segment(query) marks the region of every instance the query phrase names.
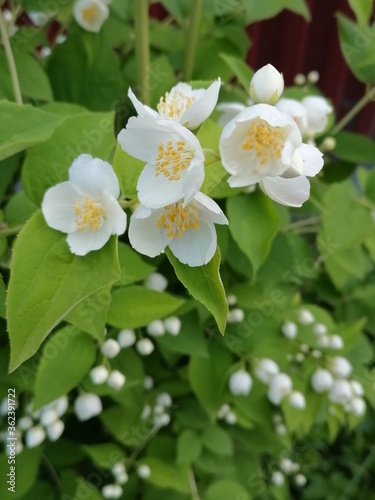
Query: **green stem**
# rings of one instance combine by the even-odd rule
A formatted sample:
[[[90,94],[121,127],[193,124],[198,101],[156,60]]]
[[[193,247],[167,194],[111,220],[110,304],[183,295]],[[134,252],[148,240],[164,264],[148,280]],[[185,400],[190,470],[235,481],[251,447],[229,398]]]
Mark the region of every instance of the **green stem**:
[[[141,442],[139,446],[136,447],[126,462],[126,470],[129,471],[132,466],[136,460],[136,459],[141,452],[149,441],[157,434],[160,429],[160,427],[154,427],[147,436],[144,441]]]
[[[143,103],[149,105],[150,103],[150,60],[149,27],[149,4],[148,0],[134,0],[134,12],[135,34],[135,46],[137,69],[138,86],[140,93],[139,97]]]
[[[192,500],[200,500],[200,498],[196,482],[194,473],[192,469],[190,469],[189,472],[189,481],[190,491],[192,496]]]
[[[312,216],[312,217],[301,219],[303,220],[296,221],[288,224],[283,227],[284,231],[288,231],[310,225],[318,224],[320,220],[320,216]]]
[[[375,98],[375,86],[369,90],[345,116],[329,131],[329,135],[335,135],[340,131],[360,112],[371,100]]]
[[[0,30],[6,56],[11,76],[14,94],[15,100],[18,104],[23,104],[18,75],[16,66],[12,50],[9,39],[8,33],[1,9],[0,10]]]
[[[24,225],[18,225],[11,227],[9,227],[5,225],[0,224],[0,235],[8,236],[12,235],[17,234],[24,228]]]
[[[186,48],[184,66],[184,78],[187,83],[192,80],[193,73],[196,51],[198,43],[199,26],[200,22],[203,0],[193,0],[193,3],[190,16],[189,27],[187,35]]]
[[[60,480],[55,468],[51,462],[45,454],[44,454],[42,458],[42,460],[49,474],[52,481],[56,487],[56,488],[59,492],[61,489],[61,485]]]

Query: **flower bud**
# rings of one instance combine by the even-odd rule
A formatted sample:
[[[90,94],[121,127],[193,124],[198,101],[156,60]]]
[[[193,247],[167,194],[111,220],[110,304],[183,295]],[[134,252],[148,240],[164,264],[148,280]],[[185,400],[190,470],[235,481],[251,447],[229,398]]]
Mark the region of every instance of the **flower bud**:
[[[116,475],[116,482],[121,485],[125,484],[127,483],[129,479],[128,475],[125,471]]]
[[[243,310],[239,308],[236,308],[228,311],[227,322],[230,323],[241,323],[244,319],[244,312]]]
[[[56,409],[52,407],[44,407],[46,408],[42,408],[40,418],[40,423],[45,426],[49,425],[56,421],[58,419],[58,415]]]
[[[331,151],[335,149],[337,142],[335,138],[330,136],[329,136],[325,138],[319,146],[320,151],[323,152]]]
[[[108,369],[103,365],[101,365],[94,367],[90,372],[90,378],[92,382],[94,385],[98,385],[102,384],[108,379],[109,373]]]
[[[117,370],[113,370],[110,374],[107,381],[108,386],[116,390],[120,390],[123,386],[125,384],[126,378],[124,374]]]
[[[27,415],[20,418],[17,423],[18,427],[23,431],[25,431],[31,428],[33,424],[33,421],[30,416]]]
[[[120,485],[116,484],[108,484],[103,487],[101,491],[102,495],[105,499],[117,499],[121,497],[123,492],[123,491]]]
[[[319,393],[323,393],[329,391],[333,384],[333,377],[329,371],[321,368],[318,368],[313,374],[311,380],[311,384],[315,392]]]
[[[274,405],[279,405],[285,396],[289,394],[292,390],[292,380],[287,374],[283,373],[277,373],[271,380],[269,386],[268,394],[268,398]]]
[[[307,80],[311,83],[317,83],[319,80],[320,76],[318,71],[314,70],[311,70],[307,75]]]
[[[247,371],[243,370],[238,370],[231,375],[229,381],[229,388],[231,393],[238,396],[241,395],[245,396],[249,394],[253,384],[252,379],[250,375]]]
[[[346,378],[351,375],[352,370],[352,366],[349,361],[345,358],[341,356],[337,356],[333,358],[332,358],[330,363],[330,367],[331,371],[334,375],[335,376],[339,378]]]
[[[229,405],[227,404],[223,404],[219,409],[217,414],[217,418],[219,419],[223,419],[231,410]]]
[[[305,85],[306,81],[306,79],[305,75],[300,73],[300,74],[295,75],[294,80],[294,84],[300,86],[301,86]]]
[[[181,327],[181,322],[179,318],[174,316],[172,317],[166,318],[164,321],[165,328],[167,332],[171,335],[176,336],[180,333]]]
[[[79,421],[84,421],[88,420],[93,417],[100,414],[102,411],[102,406],[101,399],[96,394],[90,393],[84,393],[77,397],[74,403],[74,410],[77,417]]]
[[[283,76],[275,67],[270,64],[267,64],[255,72],[250,83],[250,96],[255,103],[264,103],[274,105],[279,99],[284,89],[284,81]]]
[[[291,407],[295,408],[296,409],[301,410],[305,409],[306,405],[306,402],[305,397],[301,392],[297,391],[293,391],[290,395],[288,400]]]
[[[326,326],[322,323],[316,323],[313,327],[313,333],[318,336],[325,335],[327,334],[328,330]]]
[[[277,434],[282,436],[287,434],[287,429],[285,425],[281,423],[280,423],[278,424],[277,424],[275,429]]]
[[[165,327],[163,321],[159,320],[155,320],[148,325],[146,329],[148,334],[152,336],[161,336],[165,334]]]
[[[318,336],[317,341],[319,347],[324,348],[328,348],[330,345],[330,337],[327,335],[326,334]]]
[[[38,446],[45,440],[46,434],[42,426],[39,425],[31,428],[27,431],[25,437],[26,447],[29,448],[33,448]]]
[[[168,393],[164,392],[165,393],[160,393],[157,397],[156,402],[157,400],[157,404],[161,405],[163,408],[167,408],[172,406],[172,399],[170,395]]]
[[[153,416],[155,417],[154,418],[154,425],[157,427],[162,427],[167,426],[170,422],[170,417],[168,414],[164,413]]]
[[[255,368],[255,374],[258,379],[265,384],[268,384],[275,375],[279,372],[279,367],[274,360],[266,358],[262,358],[258,363]]]
[[[109,16],[109,11],[108,7],[105,3],[100,0],[77,0],[73,6],[73,14],[74,18],[79,25],[84,29],[90,32],[99,32],[103,24]]]
[[[121,349],[119,344],[116,340],[112,339],[107,339],[103,344],[101,347],[101,350],[104,355],[109,358],[113,358],[117,356]]]
[[[46,427],[46,432],[49,440],[52,441],[57,441],[61,436],[64,430],[65,426],[64,422],[61,420],[56,420],[56,421]]]
[[[352,389],[350,383],[346,380],[335,380],[330,390],[329,394],[329,398],[332,402],[344,405],[350,401],[352,397]]]
[[[355,416],[359,417],[363,416],[366,410],[366,404],[363,398],[359,397],[355,397],[351,402],[351,411]]]
[[[306,477],[302,474],[297,474],[295,477],[295,484],[300,487],[302,487],[306,485],[307,481]]]
[[[111,471],[114,476],[116,476],[126,471],[125,466],[122,462],[117,462],[112,466]]]
[[[315,317],[313,315],[309,310],[305,309],[301,309],[299,313],[298,319],[300,323],[305,324],[311,324],[315,321]]]
[[[133,330],[127,329],[123,329],[118,333],[117,340],[121,348],[126,348],[130,347],[135,344],[136,340],[136,336]]]
[[[329,346],[331,349],[340,350],[344,348],[344,344],[343,340],[341,336],[334,334],[336,335],[332,335],[329,339]]]
[[[328,116],[332,111],[333,109],[326,99],[320,96],[307,96],[302,101],[302,105],[305,107],[307,115],[308,127],[307,133],[314,135],[322,132],[325,128],[328,122]]]
[[[152,273],[145,281],[145,283],[144,283],[147,288],[152,289],[158,291],[163,291],[167,288],[168,284],[167,280],[162,274],[158,273]]]
[[[317,359],[321,358],[322,354],[323,353],[319,350],[315,349],[311,352],[312,357],[316,359]]]
[[[144,339],[139,340],[136,344],[137,351],[143,356],[147,356],[151,354],[154,350],[154,346],[150,339],[146,338],[142,338]]]
[[[228,294],[226,298],[227,298],[227,302],[229,306],[232,306],[236,304],[237,302],[237,297],[233,294]]]
[[[149,478],[151,474],[151,470],[149,466],[145,464],[143,464],[139,466],[137,470],[137,473],[140,478],[145,479]]]
[[[151,406],[147,404],[143,407],[143,408],[142,412],[140,416],[141,421],[142,420],[146,420],[150,417],[151,413]]]
[[[298,332],[297,325],[293,322],[290,321],[283,324],[281,329],[284,336],[290,339],[294,339],[297,335]]]
[[[235,425],[237,422],[237,417],[235,413],[231,411],[229,411],[225,417],[225,420],[227,424],[231,425]]]
[[[282,486],[284,483],[285,479],[283,474],[279,471],[275,471],[272,473],[272,477],[271,479],[272,483],[276,486]]]
[[[280,463],[280,467],[284,473],[288,475],[293,473],[294,471],[294,466],[293,462],[289,459],[287,458],[283,458]]]
[[[296,354],[295,357],[296,362],[301,363],[305,360],[305,355],[301,352],[300,352]]]
[[[364,390],[362,384],[355,380],[351,380],[350,382],[354,396],[363,396],[364,394]]]
[[[69,405],[68,397],[65,395],[62,396],[51,403],[54,405],[54,406],[59,417],[63,416],[65,413]]]
[[[153,388],[154,384],[153,378],[150,376],[145,376],[144,381],[144,389],[147,390],[151,390]]]

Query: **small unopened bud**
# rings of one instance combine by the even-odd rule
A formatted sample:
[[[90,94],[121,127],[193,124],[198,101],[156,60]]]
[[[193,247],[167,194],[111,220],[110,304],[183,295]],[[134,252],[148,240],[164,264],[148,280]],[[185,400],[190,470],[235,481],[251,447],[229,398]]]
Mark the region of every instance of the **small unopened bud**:
[[[108,484],[103,487],[101,491],[102,495],[105,499],[117,499],[121,497],[123,492],[123,491],[120,485],[116,484]]]
[[[144,381],[144,389],[147,390],[151,390],[153,388],[154,384],[153,378],[150,376],[145,376]]]
[[[51,407],[47,407],[42,409],[40,417],[40,423],[45,426],[48,425],[52,424],[54,422],[58,419],[58,415],[55,408]]]
[[[165,328],[167,332],[171,335],[176,336],[180,333],[181,327],[181,322],[179,318],[174,316],[172,317],[166,318],[164,321]]]
[[[284,89],[284,81],[283,76],[275,67],[270,64],[267,64],[255,72],[250,83],[250,97],[256,103],[264,103],[274,105],[279,99]]]
[[[25,431],[32,427],[33,423],[33,421],[30,416],[27,415],[22,417],[18,420],[18,427],[23,431]]]
[[[362,384],[355,380],[351,380],[350,382],[354,396],[363,396],[364,394],[364,390]]]
[[[258,379],[265,384],[268,384],[275,375],[279,372],[279,368],[275,361],[271,359],[267,358],[262,358],[258,363],[255,368],[255,374]]]
[[[319,346],[319,347],[324,348],[328,348],[330,345],[330,338],[328,335],[324,334],[319,336],[318,335],[317,342]]]
[[[117,462],[115,463],[114,463],[111,469],[112,474],[115,476],[122,473],[126,471],[125,466],[122,462]]]
[[[147,288],[152,289],[158,291],[163,291],[167,288],[168,284],[168,281],[162,274],[158,273],[153,273],[146,279],[145,283],[144,283]]]
[[[306,485],[307,481],[306,477],[302,474],[297,474],[295,477],[295,483],[298,487],[302,487]]]
[[[68,399],[66,395],[64,395],[62,396],[53,402],[53,404],[59,417],[63,416],[65,413],[67,409],[69,404]]]
[[[274,376],[270,382],[269,387],[268,394],[268,398],[274,405],[279,405],[285,396],[289,394],[292,390],[292,380],[287,374],[283,373],[279,373]]]
[[[219,409],[217,414],[217,418],[219,419],[223,419],[231,410],[229,405],[227,404],[223,404]]]
[[[137,473],[140,478],[145,479],[149,478],[151,474],[151,470],[149,466],[145,464],[143,464],[139,466],[137,470]]]
[[[151,406],[147,404],[146,404],[143,409],[141,414],[140,417],[141,420],[146,420],[150,417],[151,413]]]
[[[123,386],[125,384],[126,378],[124,374],[117,370],[113,370],[110,374],[107,381],[108,386],[116,390],[120,390]]]
[[[46,427],[46,432],[49,440],[52,441],[57,441],[61,436],[64,430],[65,426],[64,422],[61,420],[56,420],[56,421]]]
[[[330,362],[330,367],[331,371],[336,377],[341,378],[345,378],[349,377],[352,371],[352,366],[349,361],[345,358],[341,356],[337,356],[333,358],[332,358]]]
[[[91,393],[85,393],[77,397],[74,403],[74,410],[78,420],[82,421],[86,421],[102,412],[102,404],[100,399],[98,395]]]
[[[26,433],[25,437],[26,447],[29,448],[33,448],[39,446],[45,439],[46,435],[45,431],[42,426],[37,426],[30,428]]]
[[[225,420],[227,424],[231,425],[235,425],[237,422],[237,417],[235,413],[231,411],[225,416]]]
[[[162,427],[167,426],[170,422],[170,417],[168,414],[164,413],[153,416],[155,417],[154,418],[154,425],[157,427]]]
[[[326,326],[322,323],[316,323],[313,327],[313,333],[318,336],[325,335],[327,334],[328,330]]]
[[[305,356],[302,352],[298,352],[295,356],[295,358],[296,362],[301,363],[305,360]]]
[[[165,334],[165,327],[163,321],[159,320],[155,320],[148,325],[146,329],[148,334],[152,336],[161,336]]]
[[[298,86],[302,86],[305,85],[306,81],[306,78],[304,74],[296,74],[294,78],[294,84]]]
[[[237,302],[237,297],[233,294],[228,294],[226,298],[227,298],[227,302],[229,306],[232,306],[236,304]]]
[[[142,338],[144,339],[139,340],[136,344],[137,351],[143,356],[147,356],[151,354],[154,350],[154,346],[150,339],[146,338]]]
[[[283,458],[280,463],[280,467],[284,473],[288,475],[293,473],[294,471],[294,466],[293,462],[289,459],[287,458]]]
[[[284,483],[285,479],[283,474],[279,471],[275,471],[272,473],[272,477],[271,479],[272,483],[276,486],[282,486]]]
[[[104,383],[108,379],[109,373],[108,369],[103,365],[101,365],[94,367],[90,372],[90,378],[93,384],[95,385],[99,385]]]
[[[352,395],[352,389],[350,383],[346,380],[335,380],[331,388],[329,393],[329,397],[330,401],[343,405],[350,402]]]
[[[4,9],[2,12],[3,17],[5,22],[7,23],[11,23],[12,22],[14,17],[12,12],[8,9]]]
[[[314,70],[311,70],[307,75],[307,80],[311,83],[317,83],[319,80],[320,76],[318,71]]]
[[[313,315],[309,310],[305,309],[301,309],[299,313],[298,319],[300,323],[305,324],[311,324],[315,321],[315,317]]]
[[[227,321],[229,323],[241,323],[244,319],[244,312],[243,310],[239,308],[234,308],[236,309],[233,309],[228,312]]]
[[[294,339],[297,335],[298,332],[297,325],[293,322],[290,321],[283,324],[281,329],[284,336],[290,339]]]
[[[277,434],[282,436],[287,434],[287,429],[285,425],[281,423],[280,423],[278,424],[277,424],[275,429]]]
[[[108,339],[102,344],[101,349],[102,353],[109,358],[113,358],[117,356],[121,349],[119,344],[116,340],[112,339]]]
[[[128,475],[124,470],[124,472],[117,474],[116,479],[117,483],[121,485],[125,484],[127,483],[129,479]]]
[[[329,391],[333,384],[333,377],[329,371],[321,368],[318,368],[313,374],[311,380],[311,384],[315,392],[319,393],[323,393]]]
[[[351,402],[351,411],[355,416],[359,417],[363,416],[366,410],[366,404],[363,398],[359,397],[355,397]]]
[[[243,370],[238,370],[231,375],[229,381],[229,388],[231,393],[238,396],[241,395],[245,396],[249,394],[253,384],[252,379],[250,375],[247,371]]]
[[[127,329],[123,329],[118,333],[117,340],[121,348],[126,348],[130,347],[135,344],[136,340],[136,336],[133,330]]]
[[[301,410],[305,409],[306,405],[306,402],[305,397],[301,392],[297,391],[293,391],[290,395],[288,400],[291,407],[295,408],[296,409]]]
[[[333,137],[332,137],[329,136],[325,138],[319,146],[319,148],[321,151],[322,152],[326,152],[334,150],[336,146],[336,139]]]
[[[172,399],[170,395],[168,393],[164,392],[158,395],[156,400],[158,404],[165,408],[171,407],[172,405]]]

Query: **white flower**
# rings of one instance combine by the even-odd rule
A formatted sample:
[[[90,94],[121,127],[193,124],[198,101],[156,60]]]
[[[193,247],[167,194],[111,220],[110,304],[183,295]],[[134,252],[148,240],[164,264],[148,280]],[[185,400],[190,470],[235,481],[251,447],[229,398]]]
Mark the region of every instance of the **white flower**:
[[[229,388],[231,393],[238,396],[243,395],[245,396],[249,394],[253,384],[252,379],[249,373],[242,369],[235,372],[230,376],[229,383]]]
[[[98,0],[77,0],[74,5],[73,10],[73,15],[77,23],[84,29],[91,32],[99,32],[102,26],[108,17],[109,15],[109,10],[107,6],[104,1]]]
[[[302,104],[306,110],[307,118],[307,126],[306,133],[310,135],[316,135],[324,130],[328,122],[328,116],[333,110],[332,106],[328,102],[326,99],[320,96],[308,96],[302,100]]]
[[[33,423],[33,421],[30,416],[26,415],[25,415],[18,420],[17,425],[21,430],[25,431],[32,427]]]
[[[263,358],[258,363],[255,367],[254,371],[256,376],[259,380],[265,384],[269,384],[272,378],[279,372],[279,368],[276,362],[271,359]]]
[[[46,434],[42,426],[36,426],[31,428],[26,432],[25,439],[27,449],[28,448],[33,448],[38,446],[45,440]]]
[[[250,96],[254,101],[256,103],[264,103],[274,105],[279,99],[284,89],[284,81],[283,76],[275,67],[270,64],[267,64],[255,72],[250,83]]]
[[[245,314],[243,310],[239,308],[236,308],[228,311],[227,320],[228,323],[240,323],[244,320]]]
[[[331,349],[340,350],[344,348],[344,342],[341,336],[336,334],[334,335],[332,335],[329,339],[329,345]]]
[[[46,427],[46,432],[48,437],[50,441],[57,441],[61,436],[64,430],[65,426],[64,422],[60,420],[56,420],[56,421]]]
[[[145,376],[144,381],[144,386],[145,390],[151,390],[153,388],[154,384],[153,378],[150,376]]]
[[[359,397],[354,397],[351,402],[351,411],[354,415],[358,417],[363,416],[366,410],[366,404],[363,398]]]
[[[146,404],[143,409],[141,414],[140,417],[141,420],[146,420],[150,417],[151,413],[151,406],[147,404]]]
[[[107,499],[117,499],[121,497],[123,492],[123,491],[120,485],[116,484],[107,484],[102,488],[101,492],[103,497]]]
[[[301,392],[297,391],[293,391],[289,396],[288,401],[290,405],[291,406],[296,409],[301,410],[305,409],[306,405],[306,402],[305,397]]]
[[[128,122],[126,128],[121,131],[118,136],[118,141],[124,151],[146,163],[137,182],[138,198],[141,203],[150,208],[160,208],[184,199],[185,204],[191,201],[201,187],[204,177],[204,153],[198,140],[193,133],[178,123],[165,120],[154,120],[138,117],[131,117]]]
[[[355,380],[351,380],[350,382],[354,396],[363,396],[364,394],[364,390],[362,384]]]
[[[335,403],[339,404],[344,405],[351,402],[352,396],[352,389],[350,383],[346,380],[335,380],[330,390],[329,395],[329,400]]]
[[[151,354],[154,350],[154,346],[150,339],[146,338],[143,338],[136,343],[136,348],[139,353],[143,356],[147,356]]]
[[[313,374],[311,378],[311,384],[315,392],[320,393],[326,392],[330,390],[333,384],[333,377],[329,371],[321,368],[318,368]]]
[[[125,484],[127,483],[129,478],[127,473],[124,470],[124,472],[117,474],[116,478],[116,482],[121,485]]]
[[[300,130],[302,135],[304,134],[307,128],[307,115],[306,110],[302,104],[298,101],[294,99],[287,98],[283,98],[274,106],[278,109],[284,113],[292,117],[297,124]]]
[[[77,397],[74,403],[74,410],[77,417],[79,421],[84,421],[88,420],[93,417],[100,414],[102,411],[102,406],[101,399],[96,394],[90,393],[84,393]]]
[[[42,409],[40,417],[40,423],[45,426],[49,425],[56,421],[58,419],[58,415],[56,409],[52,407],[47,407]]]
[[[294,463],[288,458],[283,458],[280,463],[280,467],[284,473],[288,475],[293,473],[294,471]]]
[[[307,78],[310,83],[317,83],[319,80],[320,76],[318,71],[314,70],[312,70],[307,74]]]
[[[193,267],[206,264],[213,258],[217,245],[217,239],[214,224],[228,224],[227,219],[217,204],[210,198],[202,193],[198,193],[190,203],[184,205],[181,201],[156,210],[151,209],[141,204],[135,211],[130,222],[129,237],[131,244],[137,251],[150,257],[154,257],[160,254],[168,246],[177,259],[183,263]]]
[[[281,329],[284,336],[290,339],[294,339],[297,335],[298,331],[296,323],[290,321],[283,324]]]
[[[313,315],[309,310],[305,309],[301,309],[299,313],[298,319],[300,323],[305,324],[311,324],[315,321],[315,317]]]
[[[152,273],[145,281],[145,283],[144,283],[147,288],[152,289],[158,291],[163,291],[167,288],[168,284],[168,281],[162,274],[158,273]]]
[[[133,330],[127,329],[123,329],[118,333],[117,340],[121,348],[126,348],[130,347],[134,344],[136,340],[136,336]]]
[[[246,108],[246,105],[238,102],[224,102],[220,103],[216,106],[216,110],[222,113],[218,121],[220,125],[224,126],[228,123],[234,118],[242,111]]]
[[[223,404],[219,409],[217,413],[217,418],[219,419],[223,419],[231,410],[229,405],[227,404]]]
[[[283,373],[278,373],[272,378],[270,382],[267,396],[270,401],[271,402],[276,405],[280,404],[284,397],[291,393],[292,389],[292,380],[287,374]]]
[[[48,225],[52,228],[68,234],[67,241],[72,253],[79,255],[85,255],[89,252],[103,247],[112,234],[123,234],[126,228],[126,215],[117,201],[120,191],[118,180],[110,164],[86,154],[75,159],[69,170],[69,181],[63,182],[47,190],[42,203],[42,211]]]
[[[158,427],[162,427],[167,426],[170,422],[170,417],[168,414],[164,413],[160,414],[158,414],[154,415],[154,425]]]
[[[28,10],[27,15],[33,24],[37,27],[41,27],[45,26],[48,22],[50,20],[51,16],[48,12],[47,10],[46,12],[40,11],[29,11]]]
[[[274,471],[272,474],[271,480],[274,485],[277,486],[282,486],[284,483],[285,479],[283,474],[279,471]]]
[[[68,399],[66,395],[63,395],[63,396],[52,402],[52,403],[56,409],[58,416],[60,417],[64,415],[67,409],[69,404]]]
[[[117,462],[112,466],[111,471],[114,476],[116,476],[126,471],[125,466],[122,462]]]
[[[352,371],[352,366],[349,361],[345,358],[341,356],[337,356],[333,358],[332,358],[330,362],[330,369],[331,371],[336,377],[341,378],[345,378],[349,377]]]
[[[152,336],[161,336],[165,334],[165,327],[163,321],[159,320],[155,320],[148,325],[146,329],[148,334]]]
[[[120,390],[123,386],[125,384],[126,378],[124,374],[117,370],[113,370],[110,374],[108,378],[107,383],[110,387],[116,390]]]
[[[326,335],[328,331],[327,326],[321,323],[316,323],[313,327],[313,333],[318,336]]]
[[[172,399],[170,395],[168,393],[164,392],[158,395],[156,400],[158,404],[162,406],[164,408],[171,407],[172,405]]]
[[[302,143],[302,136],[295,121],[290,116],[267,104],[257,104],[244,110],[224,127],[220,139],[219,145],[223,166],[231,175],[228,182],[231,187],[245,187],[259,183],[266,194],[279,203],[289,206],[299,207],[309,198],[310,186],[306,176],[315,176],[321,169],[323,165],[322,153],[315,147]]]
[[[185,83],[179,83],[162,97],[161,97],[157,107],[158,112],[154,111],[150,107],[143,105],[129,88],[128,95],[132,102],[137,112],[139,117],[148,118],[171,120],[179,123],[190,129],[195,129],[209,117],[215,108],[217,101],[221,83],[220,78],[212,83],[208,89],[199,89],[193,90],[191,86]]]
[[[317,342],[319,346],[319,347],[326,348],[330,346],[330,338],[328,335],[324,334],[319,336],[318,335]]]
[[[305,355],[301,352],[300,352],[295,355],[295,359],[298,363],[302,363],[305,359]]]
[[[113,358],[117,356],[120,352],[121,348],[118,342],[114,339],[109,338],[105,341],[101,347],[101,352],[106,356],[109,358]]]
[[[139,466],[137,470],[137,473],[140,478],[145,479],[149,478],[151,474],[151,470],[149,466],[145,464],[143,464]]]
[[[176,336],[180,333],[181,327],[181,322],[179,318],[175,316],[164,319],[164,325],[167,332],[171,335]]]
[[[297,474],[295,477],[295,484],[300,487],[302,487],[306,485],[307,481],[306,477],[302,474]]]
[[[101,365],[94,367],[90,372],[90,378],[93,384],[95,385],[99,385],[104,383],[108,379],[109,373],[108,369],[103,365]]]
[[[237,297],[233,294],[228,294],[226,298],[229,306],[232,306],[236,304],[237,302]]]
[[[226,423],[229,425],[235,425],[237,422],[237,417],[235,413],[231,411],[230,411],[226,414],[225,419]]]

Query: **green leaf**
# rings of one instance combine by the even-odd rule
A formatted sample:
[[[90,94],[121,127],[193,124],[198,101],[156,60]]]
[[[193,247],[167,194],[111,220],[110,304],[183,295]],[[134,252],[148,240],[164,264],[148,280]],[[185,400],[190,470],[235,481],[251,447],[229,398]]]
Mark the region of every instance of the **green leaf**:
[[[233,445],[232,440],[228,432],[222,429],[216,425],[209,425],[204,431],[202,437],[202,441],[203,445],[211,451],[218,454],[223,455],[233,455]]]
[[[0,113],[1,117],[0,126],[0,160],[6,158],[35,144],[45,141],[51,137],[55,130],[64,120],[64,118],[45,112],[30,105],[21,105],[5,101],[0,101]]]
[[[142,464],[147,464],[151,470],[151,474],[147,481],[161,488],[170,488],[182,493],[190,493],[189,482],[189,468],[185,465],[173,465],[152,457],[148,457],[142,460]]]
[[[34,389],[35,397],[33,408],[37,409],[65,394],[66,394],[78,384],[93,365],[95,359],[96,351],[93,340],[86,334],[79,331],[76,327],[66,326],[58,331],[47,340],[43,347],[38,367]],[[69,360],[69,370],[66,369],[67,360]]]
[[[2,277],[0,274],[0,317],[1,317],[5,318],[6,314],[5,299],[6,301],[6,288]]]
[[[100,113],[85,112],[66,117],[63,122],[53,133],[46,137],[47,141],[30,149],[23,165],[22,180],[25,191],[31,200],[40,205],[46,190],[59,182],[67,180],[69,168],[76,157],[84,153],[106,160],[113,149],[116,143],[113,131],[114,112]]]
[[[177,458],[176,460],[178,465],[183,464],[189,464],[199,457],[202,447],[201,441],[198,434],[194,431],[190,429],[185,429],[179,436],[177,442]]]
[[[31,216],[38,208],[27,196],[24,191],[19,191],[11,198],[5,209],[5,219],[9,227],[25,224]]]
[[[116,286],[128,285],[145,279],[156,270],[156,267],[145,262],[137,252],[133,250],[130,246],[123,243],[119,243],[118,248],[118,254],[121,271],[121,276],[119,280],[116,284]]]
[[[115,463],[122,462],[125,457],[124,451],[117,445],[113,443],[100,443],[102,444],[88,445],[82,445],[81,448],[84,453],[89,456],[94,463],[102,469],[111,469]]]
[[[108,323],[119,328],[134,328],[148,325],[151,321],[170,315],[183,305],[185,301],[170,294],[149,289],[138,285],[134,285],[114,290],[112,300],[107,319]]]
[[[138,179],[145,165],[145,163],[129,155],[123,151],[119,143],[117,143],[113,164],[113,168],[119,180],[121,189],[126,196],[133,197],[137,195],[137,185]]]
[[[36,480],[38,473],[42,456],[43,446],[38,446],[40,447],[30,449],[26,448],[20,454],[16,456],[15,463],[15,469],[16,483],[15,492],[9,491],[8,488],[7,479],[5,479],[5,471],[9,472],[10,468],[10,464],[8,464],[8,457],[3,453],[0,458],[0,469],[3,475],[3,479],[0,483],[0,496],[2,500],[8,500],[22,498],[28,490],[32,487]]]
[[[246,500],[251,500],[250,496],[244,487],[240,484],[231,480],[222,480],[217,482],[216,482],[209,487],[203,496],[203,500],[227,500],[231,499]]]
[[[41,213],[37,213],[27,224],[18,237],[15,245],[8,293],[7,312],[11,349],[10,372],[35,353],[45,338],[73,307],[100,288],[117,280],[120,274],[117,257],[115,237],[99,251],[91,252],[85,258],[71,254],[65,241],[66,235],[51,229],[47,226]]]
[[[280,227],[280,217],[271,200],[258,190],[250,195],[241,195],[228,199],[227,204],[229,223],[229,228],[235,241],[251,262],[255,274],[270,253],[271,245]]]
[[[248,91],[250,86],[250,82],[252,78],[254,73],[242,59],[237,57],[226,55],[228,54],[220,54],[220,56],[233,72],[234,75],[237,79],[239,83],[243,86],[246,91]]]
[[[336,146],[333,153],[337,158],[350,162],[358,164],[375,164],[375,143],[370,138],[360,134],[349,132],[340,132],[335,135],[336,142]]]
[[[193,267],[181,263],[172,253],[168,248],[166,251],[168,258],[173,266],[178,278],[188,290],[195,299],[203,303],[206,308],[211,312],[215,319],[220,332],[224,335],[228,311],[228,305],[226,300],[225,291],[221,279],[219,271],[221,257],[219,248],[217,248],[216,253],[209,263],[203,266]]]
[[[373,7],[373,0],[348,0],[350,6],[354,12],[356,16],[357,20],[360,25],[366,25],[371,15]]]

